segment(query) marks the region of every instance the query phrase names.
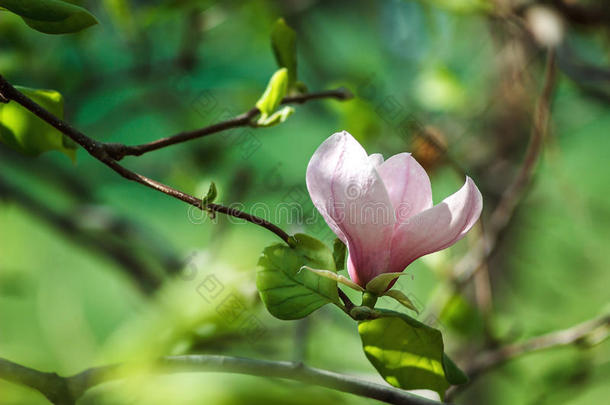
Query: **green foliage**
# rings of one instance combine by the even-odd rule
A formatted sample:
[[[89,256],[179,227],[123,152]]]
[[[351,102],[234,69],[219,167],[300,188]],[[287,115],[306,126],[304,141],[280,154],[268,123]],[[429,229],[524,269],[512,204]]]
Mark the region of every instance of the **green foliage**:
[[[260,126],[264,127],[268,127],[273,126],[277,124],[282,123],[291,115],[294,113],[294,107],[286,106],[281,109],[275,112],[269,117],[264,119],[261,117],[257,123]]]
[[[388,273],[383,273],[378,275],[368,282],[366,286],[366,290],[380,296],[384,294],[392,281],[397,278],[401,276],[406,275],[408,273],[396,272],[392,272]]]
[[[46,151],[59,150],[75,161],[77,145],[71,140],[17,103],[12,102],[7,104],[0,104],[0,142],[1,142],[25,155],[36,156]],[[55,90],[47,90],[33,89],[16,86],[17,89],[58,117],[63,117],[63,96]]]
[[[202,200],[202,206],[205,207],[206,205],[214,202],[218,195],[217,188],[214,182],[211,182],[210,186],[206,195]]]
[[[264,250],[259,262],[256,284],[263,302],[271,314],[280,319],[298,319],[306,316],[329,302],[339,304],[336,281],[309,271],[300,271],[303,266],[326,269],[334,271],[334,264],[331,251],[319,240],[303,234],[296,234],[294,237],[296,241],[296,247],[290,247],[282,243],[269,246]]]
[[[387,291],[384,295],[392,298],[407,308],[412,310],[416,312],[417,313],[419,312],[417,308],[413,303],[405,294],[398,290],[394,289]]]
[[[61,34],[77,32],[89,27],[98,23],[95,17],[85,9],[76,5],[59,0],[0,0],[0,6],[20,16],[28,26],[43,33],[52,34]]]
[[[306,23],[298,26],[298,47],[306,37],[316,48],[298,56],[299,79],[306,72],[316,90],[345,85],[358,96],[346,103],[316,102],[304,106],[290,126],[299,136],[277,130],[253,134],[263,142],[259,150],[236,130],[127,161],[153,177],[188,191],[204,183],[198,197],[206,195],[211,178],[227,185],[225,200],[276,205],[294,185],[304,186],[304,169],[314,149],[334,130],[348,129],[364,143],[388,156],[404,151],[415,152],[418,138],[412,127],[400,126],[407,115],[448,138],[451,156],[466,168],[476,168],[483,187],[494,192],[498,152],[508,167],[521,165],[533,101],[542,83],[542,61],[505,31],[499,18],[491,26],[502,38],[492,38],[487,18],[460,16],[407,0],[400,2],[345,2],[329,8],[323,1],[309,4]],[[173,348],[184,336],[193,340],[194,350],[291,360],[294,349],[294,329],[266,315],[258,297],[251,301],[251,264],[271,237],[254,225],[197,225],[178,219],[183,206],[130,183],[91,159],[73,175],[86,180],[97,199],[73,198],[59,182],[65,175],[39,176],[58,156],[47,157],[21,165],[0,157],[3,175],[89,228],[92,224],[102,243],[115,237],[133,253],[151,260],[147,246],[165,253],[203,252],[190,266],[194,278],[166,281],[161,294],[144,298],[115,262],[64,237],[26,207],[11,209],[13,202],[2,199],[0,289],[3,357],[51,371],[73,373],[97,364],[139,361],[143,351],[151,360],[175,352]],[[211,123],[224,108],[251,105],[276,67],[269,50],[271,26],[278,7],[273,2],[221,3],[206,0],[120,1],[131,7],[124,24],[146,35],[127,35],[117,16],[98,2],[77,0],[97,16],[99,12],[122,28],[87,29],[85,37],[49,37],[31,30],[20,18],[0,11],[0,73],[8,77],[32,79],[30,83],[55,83],[81,95],[69,109],[75,125],[99,140],[138,144]],[[610,226],[608,151],[610,147],[610,113],[598,96],[603,84],[590,78],[583,83],[560,75],[552,107],[553,144],[536,170],[536,178],[501,245],[506,252],[495,259],[493,291],[492,336],[509,339],[516,333],[524,339],[572,326],[597,314],[608,301],[610,255],[605,252]],[[486,375],[457,398],[501,405],[567,402],[571,405],[602,404],[607,402],[610,343],[586,349],[579,341],[578,348],[551,349],[520,358]],[[169,377],[132,378],[93,390],[80,403],[262,403],[330,403],[327,389],[317,396],[297,390],[300,384],[278,385],[261,378],[216,373],[205,375],[183,373]],[[309,323],[307,363],[356,375],[368,366],[353,320],[331,308],[336,317],[314,316]],[[437,317],[452,335],[443,335],[443,342],[475,354],[484,339],[481,316],[468,288],[465,296],[450,301]],[[465,241],[450,251],[415,261],[408,270],[418,281],[400,280],[421,302],[431,306],[442,296],[448,270],[470,245]],[[239,337],[241,318],[231,324],[216,314],[216,308],[232,290],[271,332],[252,345]],[[188,13],[205,12],[201,28],[205,41],[196,43],[205,67],[186,72],[176,64],[157,64],[179,54]],[[608,43],[595,27],[575,27],[566,32],[566,39],[589,64],[607,64]],[[437,162],[429,173],[437,202],[461,187],[452,168]],[[437,67],[449,69],[461,90],[463,104],[421,95],[432,80],[431,90],[447,88],[438,77]],[[49,404],[43,396],[19,385],[0,381],[0,403]],[[219,102],[203,123],[200,113],[177,99],[192,100],[200,89],[212,89]],[[207,303],[196,290],[208,274],[216,274],[226,289],[215,301]],[[104,219],[124,215],[135,222],[135,242]],[[72,209],[92,204],[103,209],[104,217],[77,214]],[[285,16],[304,14],[300,2],[286,2]],[[497,58],[508,44],[527,53]],[[513,136],[489,136],[505,126],[509,116]],[[369,404],[368,400],[345,394],[344,404]],[[361,24],[363,13],[375,14],[379,24]],[[511,67],[524,73],[507,81],[500,80]],[[304,225],[307,234],[318,235],[319,222]],[[176,294],[166,294],[170,282],[182,288]],[[143,53],[116,52],[127,45]],[[146,57],[147,44],[153,44],[151,64]],[[466,1],[441,0],[454,8]],[[247,84],[261,79],[258,91]],[[166,297],[166,305],[155,304],[159,296]],[[115,72],[139,72],[112,78]],[[243,159],[248,146],[257,151]],[[186,76],[180,88],[173,79]],[[272,215],[282,228],[288,223]]]
[[[443,367],[447,381],[451,384],[456,385],[466,384],[469,380],[468,376],[452,361],[450,357],[443,353]]]
[[[288,88],[292,89],[296,83],[297,77],[296,35],[296,33],[292,28],[288,26],[283,18],[279,18],[274,24],[271,35],[271,41],[272,47],[277,63],[280,68],[286,68],[288,73]]]
[[[262,116],[266,118],[275,111],[280,104],[287,91],[287,68],[281,68],[273,74],[261,98],[257,101],[256,106],[260,111]]]
[[[436,391],[442,398],[446,390],[450,385],[464,382],[465,376],[444,353],[442,335],[439,331],[403,314],[390,311],[383,311],[381,317],[360,322],[358,329],[362,340],[364,352],[371,363],[388,383],[402,389],[428,389]]]
[[[289,115],[291,115],[294,110],[290,107],[286,107],[279,111],[276,111],[282,100],[286,94],[288,89],[288,73],[286,68],[281,68],[273,74],[269,82],[265,91],[259,100],[257,101],[256,106],[262,114],[257,122],[258,126],[271,126],[285,121]]]

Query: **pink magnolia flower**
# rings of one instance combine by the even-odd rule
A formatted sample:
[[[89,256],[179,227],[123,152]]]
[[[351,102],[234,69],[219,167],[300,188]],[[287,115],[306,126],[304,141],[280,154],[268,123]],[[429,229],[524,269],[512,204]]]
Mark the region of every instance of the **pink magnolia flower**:
[[[349,253],[347,266],[350,277],[355,283],[363,287],[379,274],[401,272],[417,258],[449,247],[461,239],[477,221],[482,209],[482,196],[471,178],[467,177],[463,187],[433,207],[430,181],[428,175],[419,163],[408,153],[397,154],[385,161],[380,154],[368,155],[362,146],[348,133],[344,131],[334,134],[321,144],[312,157],[308,165],[306,179],[311,199],[331,229],[346,245]]]

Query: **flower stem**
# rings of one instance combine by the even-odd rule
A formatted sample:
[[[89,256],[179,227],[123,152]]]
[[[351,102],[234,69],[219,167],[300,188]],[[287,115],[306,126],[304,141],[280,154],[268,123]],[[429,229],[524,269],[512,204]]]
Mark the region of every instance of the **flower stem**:
[[[362,300],[362,306],[366,306],[372,309],[374,309],[374,307],[377,301],[378,297],[378,296],[370,292],[366,291],[363,293]]]

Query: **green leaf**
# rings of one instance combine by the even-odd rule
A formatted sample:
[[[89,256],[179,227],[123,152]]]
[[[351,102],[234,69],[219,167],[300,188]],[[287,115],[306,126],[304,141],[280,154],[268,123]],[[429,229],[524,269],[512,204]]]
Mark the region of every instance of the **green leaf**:
[[[0,142],[1,142],[25,155],[36,156],[50,150],[59,150],[75,161],[77,145],[71,140],[29,111],[15,102],[6,104],[0,104]],[[39,90],[16,86],[17,89],[56,116],[63,118],[63,98],[61,94],[53,90]]]
[[[392,298],[407,308],[411,309],[417,313],[419,313],[419,311],[415,305],[413,303],[405,294],[398,290],[394,289],[387,291],[384,295]]]
[[[294,108],[289,106],[284,106],[281,110],[277,111],[272,114],[267,118],[262,117],[257,121],[257,125],[263,127],[269,127],[277,124],[282,123],[294,112]]]
[[[287,78],[287,69],[283,68],[275,72],[271,78],[264,93],[258,101],[257,100],[256,106],[262,114],[258,121],[258,125],[264,125],[280,104],[287,92],[288,79]]]
[[[5,8],[21,17],[27,25],[41,32],[49,34],[60,34],[77,32],[98,23],[95,17],[85,9],[76,5],[59,0],[0,0],[0,6]]]
[[[320,241],[307,235],[297,233],[294,237],[296,244],[293,248],[283,244],[275,244],[268,247],[264,250],[258,264],[257,277],[256,283],[262,300],[271,314],[280,319],[296,319],[303,318],[319,308],[329,303],[340,305],[336,281],[321,276],[309,271],[300,271],[303,266],[326,269],[334,271],[334,264],[332,254],[328,248]]]
[[[456,385],[466,384],[469,380],[468,376],[452,361],[450,357],[443,353],[443,366],[447,380],[451,384]]]
[[[458,381],[455,369],[445,359],[442,337],[440,331],[430,327],[406,315],[391,311],[384,310],[379,318],[360,322],[358,328],[362,341],[364,351],[368,359],[386,381],[396,387],[408,390],[419,389],[428,389],[436,391],[443,398],[446,390],[450,385],[450,381]],[[449,369],[450,377],[446,376],[445,368]]]
[[[337,271],[343,270],[345,267],[346,252],[347,252],[346,246],[339,238],[335,238],[333,245],[333,256],[335,264]]]
[[[292,28],[288,26],[283,18],[279,18],[274,24],[271,35],[271,42],[276,61],[280,68],[286,68],[288,72],[288,88],[292,89],[296,83],[297,77],[296,35],[296,33]]]
[[[218,195],[217,188],[214,182],[211,182],[210,186],[206,195],[202,200],[202,207],[204,207],[208,204],[213,203],[217,196]]]
[[[377,295],[383,295],[392,281],[398,277],[408,274],[401,272],[391,272],[389,273],[384,273],[380,274],[367,283],[365,289]]]

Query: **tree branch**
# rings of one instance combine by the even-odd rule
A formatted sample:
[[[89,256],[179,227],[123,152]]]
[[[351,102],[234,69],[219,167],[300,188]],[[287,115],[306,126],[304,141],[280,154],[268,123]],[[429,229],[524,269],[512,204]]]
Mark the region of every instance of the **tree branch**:
[[[467,368],[467,372],[470,378],[474,378],[482,373],[507,362],[519,356],[547,349],[578,343],[601,327],[610,327],[610,314],[605,315],[585,322],[566,329],[531,338],[522,342],[516,343],[483,353],[475,359],[471,365]]]
[[[345,311],[349,316],[351,312],[351,311],[355,306],[355,305],[343,291],[338,287],[337,286],[337,290],[339,297],[343,303],[345,307]]]
[[[487,351],[474,358],[470,365],[465,368],[470,380],[469,384],[479,377],[483,374],[511,360],[524,355],[548,349],[580,343],[590,336],[594,337],[597,343],[609,336],[610,332],[610,314],[606,314],[601,316],[566,329],[531,338],[525,341],[511,344],[495,349]],[[447,394],[448,399],[453,397],[458,393],[464,390],[468,385],[452,387]],[[600,329],[600,335],[595,337],[595,334]]]
[[[597,4],[593,3],[589,5],[581,5],[575,2],[563,0],[547,0],[551,4],[568,20],[573,23],[589,27],[597,25],[607,26],[610,21],[610,9],[601,2]]]
[[[498,241],[510,222],[516,209],[532,179],[535,168],[541,154],[543,144],[547,134],[551,108],[551,101],[556,82],[556,67],[554,51],[549,50],[547,54],[544,84],[536,106],[530,140],[523,162],[517,174],[502,196],[500,201],[490,216],[489,222],[485,228],[485,233],[479,245],[470,251],[455,267],[455,281],[459,288],[464,286],[485,263],[495,250]]]
[[[5,98],[16,102],[70,138],[84,148],[89,154],[109,167],[123,177],[129,180],[134,181],[190,204],[200,209],[206,209],[243,219],[260,226],[272,232],[290,245],[291,237],[279,227],[266,220],[232,208],[216,204],[209,204],[203,207],[201,199],[195,197],[132,171],[119,164],[106,150],[105,144],[99,142],[87,136],[64,121],[58,118],[16,89],[0,75],[0,94]]]
[[[256,127],[252,119],[261,113],[256,107],[244,113],[230,119],[196,130],[183,132],[147,143],[138,145],[127,145],[115,143],[109,143],[103,144],[103,147],[110,156],[117,161],[126,156],[139,156],[149,152],[170,146],[210,135],[230,129],[239,127],[250,126]],[[339,89],[286,97],[282,100],[281,104],[301,104],[311,100],[330,98],[341,100],[346,100],[354,97],[347,89],[339,88]]]
[[[556,70],[555,57],[553,51],[549,50],[547,56],[544,83],[536,105],[529,144],[522,164],[517,174],[502,196],[490,217],[489,223],[482,227],[482,236],[454,266],[448,284],[442,286],[442,296],[428,307],[427,312],[437,318],[449,299],[457,292],[463,290],[478,272],[486,266],[488,260],[495,251],[502,234],[507,228],[515,211],[532,179],[535,168],[540,156],[548,128],[550,117],[552,95],[556,82]]]
[[[218,355],[187,355],[161,358],[158,363],[158,371],[162,373],[213,372],[231,373],[285,379],[328,388],[335,390],[381,401],[391,404],[412,405],[440,405],[440,402],[427,399],[393,387],[363,380],[326,370],[308,367],[301,363],[251,359]],[[120,369],[121,365],[106,366],[88,369],[70,377],[60,377],[54,373],[46,373],[24,367],[5,359],[0,358],[0,378],[31,387],[39,391],[55,404],[72,404],[90,388],[103,383],[121,378],[122,374],[115,372]]]
[[[15,383],[27,386],[38,391],[46,397],[52,403],[58,405],[74,405],[76,399],[70,391],[67,380],[54,373],[43,372],[26,367],[10,361],[6,359],[0,358],[0,378]]]

